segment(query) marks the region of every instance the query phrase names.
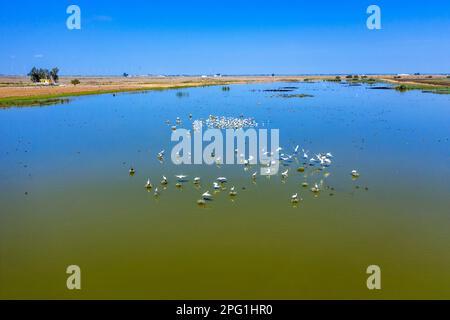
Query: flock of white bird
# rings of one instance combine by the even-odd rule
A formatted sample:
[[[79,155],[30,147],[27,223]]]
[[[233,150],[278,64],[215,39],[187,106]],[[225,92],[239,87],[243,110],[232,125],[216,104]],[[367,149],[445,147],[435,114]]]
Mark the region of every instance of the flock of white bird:
[[[297,168],[297,172],[304,172],[306,165],[316,167],[320,170],[329,167],[332,163],[333,155],[329,152],[316,154],[310,157],[308,151],[301,149],[298,144],[290,154],[283,152],[283,148],[278,148],[279,160],[281,165],[288,166],[295,160],[302,159],[303,166]],[[221,190],[225,190],[224,185],[228,182],[227,178],[222,176],[217,178],[212,185],[212,189],[216,191]],[[214,196],[207,190],[201,194],[200,199],[197,200],[197,204],[201,206],[206,205],[208,201],[212,201]],[[187,175],[180,174],[175,176],[176,180],[175,187],[182,188],[183,184],[189,181]],[[253,159],[250,155],[249,159],[245,159],[243,154],[240,154],[241,159],[241,163],[244,167],[246,171],[250,168]],[[322,189],[323,185],[323,179],[319,182],[316,182],[309,190],[317,195]],[[303,200],[298,193],[293,193],[290,199],[291,203],[295,205]],[[271,169],[274,161],[270,161],[266,166],[266,177],[270,177]],[[230,197],[236,197],[238,193],[233,185],[228,192]],[[197,176],[193,178],[193,184],[200,188],[201,185],[201,178]],[[165,187],[169,182],[168,178],[163,175],[159,185]],[[162,163],[164,159],[165,151],[161,150],[157,155],[157,159]],[[281,173],[281,179],[286,180],[289,175],[289,167]],[[144,186],[149,192],[154,187],[149,178]],[[360,176],[358,170],[353,170],[349,173],[354,180]],[[159,197],[161,190],[155,186],[154,191],[154,196]],[[252,181],[256,181],[258,175],[256,170],[251,176]],[[135,174],[135,169],[130,167],[129,172],[131,176]],[[262,152],[266,156],[273,156],[273,152]],[[301,184],[305,188],[309,186],[306,181]],[[177,118],[175,123],[180,124],[181,122],[180,118]],[[220,158],[216,160],[216,164],[220,165]],[[325,177],[329,176],[329,172],[326,172]],[[239,154],[236,148],[234,153]],[[190,120],[193,115],[189,115]],[[166,124],[171,124],[167,120]],[[224,121],[225,118],[220,118]],[[210,154],[214,157],[216,155]]]

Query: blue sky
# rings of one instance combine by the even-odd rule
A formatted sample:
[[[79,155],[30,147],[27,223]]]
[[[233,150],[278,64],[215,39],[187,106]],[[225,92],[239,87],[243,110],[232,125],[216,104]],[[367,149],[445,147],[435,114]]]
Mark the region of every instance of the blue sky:
[[[199,0],[140,0],[116,1],[92,0],[0,1],[0,74],[26,74],[33,66],[48,67],[59,66],[61,74],[88,75],[147,74],[252,74],[383,73],[450,73],[450,0],[421,1],[417,0],[375,0],[319,1],[287,0],[269,1],[245,0],[209,1]],[[371,3],[381,7],[382,30],[370,30],[366,28],[366,9]],[[66,25],[66,7],[76,3],[81,9],[81,30],[67,30]]]

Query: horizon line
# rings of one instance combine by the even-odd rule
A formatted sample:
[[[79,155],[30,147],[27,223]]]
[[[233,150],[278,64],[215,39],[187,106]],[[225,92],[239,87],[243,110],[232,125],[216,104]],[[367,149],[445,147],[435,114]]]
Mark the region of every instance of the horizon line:
[[[336,76],[359,75],[375,76],[390,75],[449,75],[450,72],[438,72],[440,73],[432,72],[428,73],[420,72],[411,73],[399,72],[371,73],[364,73],[350,72],[348,73],[303,73],[305,74],[298,73],[292,74],[262,73],[248,74],[244,73],[240,74],[223,74],[219,73],[211,74],[141,74],[129,74],[126,77],[122,74],[61,74],[60,77],[120,77],[127,78],[150,77],[212,77],[242,77],[246,76],[248,77],[255,76],[253,77],[263,76],[267,77],[276,76],[282,77],[287,76]],[[0,77],[28,77],[28,74],[4,74],[0,73]]]

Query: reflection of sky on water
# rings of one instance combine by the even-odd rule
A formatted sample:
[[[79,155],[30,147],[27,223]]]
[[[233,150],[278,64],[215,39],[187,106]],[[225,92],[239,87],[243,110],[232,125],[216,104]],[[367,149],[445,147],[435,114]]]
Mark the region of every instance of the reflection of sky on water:
[[[449,158],[450,115],[449,96],[426,94],[416,91],[401,93],[391,90],[369,90],[364,86],[348,87],[344,85],[323,82],[314,83],[232,85],[229,92],[217,87],[185,89],[190,94],[180,99],[173,90],[140,94],[104,95],[76,98],[70,104],[37,108],[13,108],[0,111],[0,204],[0,281],[3,285],[0,296],[39,297],[61,296],[66,293],[59,283],[65,265],[76,261],[92,273],[88,288],[83,294],[87,297],[234,297],[258,298],[297,297],[370,297],[362,286],[367,264],[378,263],[386,270],[384,280],[392,289],[383,291],[386,297],[431,297],[434,291],[448,289],[450,258],[448,254]],[[334,156],[332,166],[321,172],[307,166],[304,174],[296,171],[303,161],[293,161],[286,182],[280,176],[251,178],[256,166],[245,171],[243,166],[172,165],[168,155],[162,165],[155,157],[164,148],[168,154],[174,144],[170,142],[171,127],[164,121],[179,118],[190,128],[189,113],[195,119],[206,118],[211,114],[229,117],[254,117],[260,128],[280,128],[280,145],[289,150],[298,144],[312,153],[331,152]],[[227,190],[217,193],[204,209],[195,204],[202,193],[212,189],[212,181],[220,175],[228,177]],[[262,90],[297,85],[295,92],[314,95],[306,98],[281,98]],[[324,188],[317,197],[301,184],[306,181],[311,185],[324,179]],[[148,178],[162,191],[157,199],[143,187]],[[191,180],[181,188],[175,188],[175,174],[187,174]],[[304,200],[294,209],[289,198],[297,192]],[[351,169],[358,169],[362,177],[353,181],[350,176]],[[163,174],[170,180],[165,190],[159,183]],[[230,186],[235,186],[238,193],[232,200],[228,195]],[[192,182],[194,176],[202,177],[202,183],[197,189]],[[128,175],[130,165],[137,169],[133,178]],[[417,280],[418,268],[428,281]],[[109,276],[118,279],[115,285],[107,281]],[[49,290],[34,291],[42,287]]]

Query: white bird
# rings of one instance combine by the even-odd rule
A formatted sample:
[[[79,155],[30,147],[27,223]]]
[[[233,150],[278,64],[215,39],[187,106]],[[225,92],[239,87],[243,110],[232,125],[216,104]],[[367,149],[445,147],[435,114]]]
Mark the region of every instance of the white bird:
[[[216,180],[221,183],[223,183],[227,182],[227,178],[225,177],[218,177]]]
[[[331,164],[331,160],[326,157],[327,156],[320,155],[316,155],[317,159],[319,160],[321,165],[324,166],[329,166]]]
[[[257,176],[257,172],[254,172],[252,175],[252,179],[255,180]]]
[[[165,185],[166,183],[167,185],[168,181],[166,177],[164,176],[162,176],[161,184]]]
[[[276,152],[278,152],[282,150],[284,148],[278,147],[276,150]]]
[[[187,176],[185,175],[176,175],[175,177],[180,181],[181,181],[187,178]]]
[[[310,151],[304,151],[306,150],[302,149],[303,154],[303,158],[306,159],[308,159],[308,152]]]
[[[136,174],[135,173],[134,167],[133,169],[132,166],[129,170],[129,174],[132,175]]]
[[[194,181],[195,184],[199,184],[201,179],[199,178],[201,177],[195,177],[193,181]]]
[[[220,185],[216,182],[213,183],[213,188],[216,190],[220,189]]]
[[[297,145],[294,149],[294,153],[297,154],[299,147],[299,145]]]
[[[152,188],[152,183],[151,185],[150,179],[148,179],[145,185],[145,188],[150,189]]]
[[[236,196],[237,194],[236,190],[235,192],[235,187],[233,186],[230,190],[229,195],[232,196]]]
[[[298,203],[299,201],[298,195],[297,193],[291,196],[291,202],[294,203]]]
[[[314,187],[311,188],[311,191],[315,193],[317,193],[321,190],[320,189],[317,183],[315,183]]]
[[[205,200],[209,200],[213,197],[212,196],[209,192],[210,191],[206,191],[206,192],[202,194],[202,198]]]
[[[249,165],[254,158],[251,154],[248,159],[244,160],[243,164],[247,166],[248,165]]]
[[[287,169],[287,170],[281,173],[282,177],[283,178],[287,178],[288,176],[288,170],[290,169]]]
[[[356,178],[360,176],[360,174],[356,171],[358,170],[352,170],[351,174],[352,176],[352,177]]]
[[[326,152],[326,157],[331,158],[333,158],[333,156],[329,151],[327,154]]]
[[[159,192],[158,188],[155,188],[154,195],[155,196],[159,196]]]

